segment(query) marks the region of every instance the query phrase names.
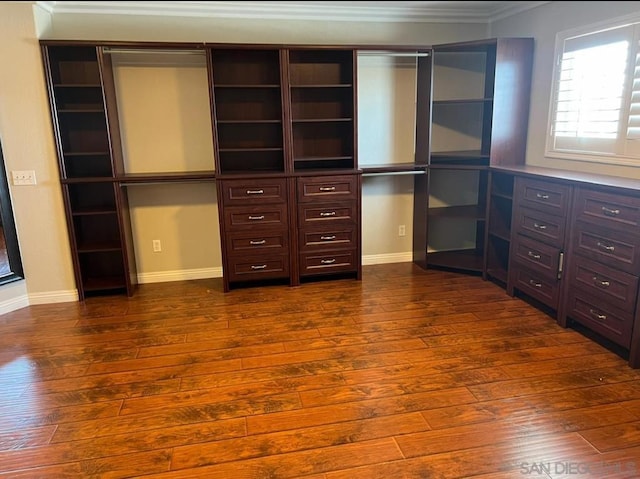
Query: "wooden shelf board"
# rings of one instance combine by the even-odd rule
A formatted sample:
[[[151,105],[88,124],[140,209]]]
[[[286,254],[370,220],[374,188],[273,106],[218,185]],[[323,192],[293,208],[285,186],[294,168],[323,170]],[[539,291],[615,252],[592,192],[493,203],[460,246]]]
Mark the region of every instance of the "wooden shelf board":
[[[418,165],[414,163],[397,163],[395,164],[364,165],[361,165],[361,169],[364,174],[375,173],[382,173],[405,172],[425,172],[429,168],[425,165]]]
[[[473,249],[467,250],[457,250],[451,251],[429,252],[427,254],[427,266],[436,266],[470,271],[481,272],[483,271],[483,258],[482,254]]]
[[[121,175],[116,178],[118,182],[125,184],[147,183],[156,182],[173,182],[196,181],[202,181],[215,180],[216,176],[216,172],[212,170],[203,170],[205,171],[182,172],[132,173]]]

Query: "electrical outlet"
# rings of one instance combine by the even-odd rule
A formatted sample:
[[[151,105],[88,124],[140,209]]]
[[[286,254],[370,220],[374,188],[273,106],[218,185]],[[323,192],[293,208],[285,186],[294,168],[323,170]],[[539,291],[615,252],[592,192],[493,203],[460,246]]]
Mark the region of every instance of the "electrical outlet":
[[[23,170],[19,171],[15,170],[17,171],[12,171],[12,177],[13,185],[35,185],[36,181],[35,170]]]
[[[398,235],[402,237],[406,235],[406,229],[405,225],[399,225],[398,230]]]
[[[153,240],[153,251],[156,252],[161,252],[161,241],[159,240]]]

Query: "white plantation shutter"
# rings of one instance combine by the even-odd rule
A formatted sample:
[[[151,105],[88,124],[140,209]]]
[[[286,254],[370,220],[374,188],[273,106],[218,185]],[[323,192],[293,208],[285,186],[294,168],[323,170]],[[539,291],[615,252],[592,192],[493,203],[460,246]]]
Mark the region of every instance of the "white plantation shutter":
[[[638,52],[635,57],[631,94],[631,98],[629,108],[629,115],[627,131],[627,139],[640,139],[640,52]],[[638,46],[637,41],[635,46]]]
[[[550,119],[550,152],[568,153],[573,156],[585,155],[616,156],[628,158],[640,158],[640,48],[638,23],[627,23],[623,26],[600,30],[596,32],[565,38],[556,67],[555,88]]]
[[[561,71],[559,84],[555,126],[554,131],[556,136],[590,138],[617,138],[623,97],[628,47],[628,42],[624,41],[567,52],[563,56],[561,63]]]

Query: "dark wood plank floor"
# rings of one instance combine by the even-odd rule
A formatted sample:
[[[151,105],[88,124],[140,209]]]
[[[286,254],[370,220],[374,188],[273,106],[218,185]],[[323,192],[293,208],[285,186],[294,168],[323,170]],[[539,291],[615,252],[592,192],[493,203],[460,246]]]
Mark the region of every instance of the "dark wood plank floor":
[[[573,330],[560,328],[553,319],[481,278],[396,264],[364,267],[362,281],[347,280],[235,290],[224,295],[221,279],[142,285],[134,297],[91,298],[83,303],[32,306],[0,317],[0,478],[159,478],[346,479],[449,478],[501,479],[531,477],[640,478],[640,372],[630,369],[625,360]]]

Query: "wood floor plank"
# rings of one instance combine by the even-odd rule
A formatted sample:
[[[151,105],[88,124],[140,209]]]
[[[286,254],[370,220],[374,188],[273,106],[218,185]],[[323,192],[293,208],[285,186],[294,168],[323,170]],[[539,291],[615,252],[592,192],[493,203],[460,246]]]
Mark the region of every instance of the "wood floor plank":
[[[246,435],[246,426],[244,418],[236,418],[206,422],[135,432],[127,432],[120,434],[82,439],[74,441],[38,445],[34,444],[26,447],[7,449],[0,452],[0,463],[4,471],[22,469],[26,463],[33,468],[51,467],[61,463],[70,463],[122,455],[160,450],[179,446],[184,447],[201,443],[207,444],[213,441],[226,441]]]
[[[409,413],[365,419],[269,433],[249,435],[245,437],[175,448],[173,457],[172,468],[179,469],[209,465],[280,454],[372,440],[428,430],[427,422],[417,413]]]
[[[102,296],[75,303],[31,306],[0,316],[0,478],[102,478],[365,479],[505,479],[525,477],[623,479],[640,478],[640,371],[630,369],[625,359],[577,331],[560,327],[552,317],[477,276],[420,268],[410,263],[364,266],[362,281],[350,279],[306,283],[298,287],[275,285],[235,289],[225,294],[221,278],[140,285],[134,296]],[[588,468],[579,477],[564,466]]]

